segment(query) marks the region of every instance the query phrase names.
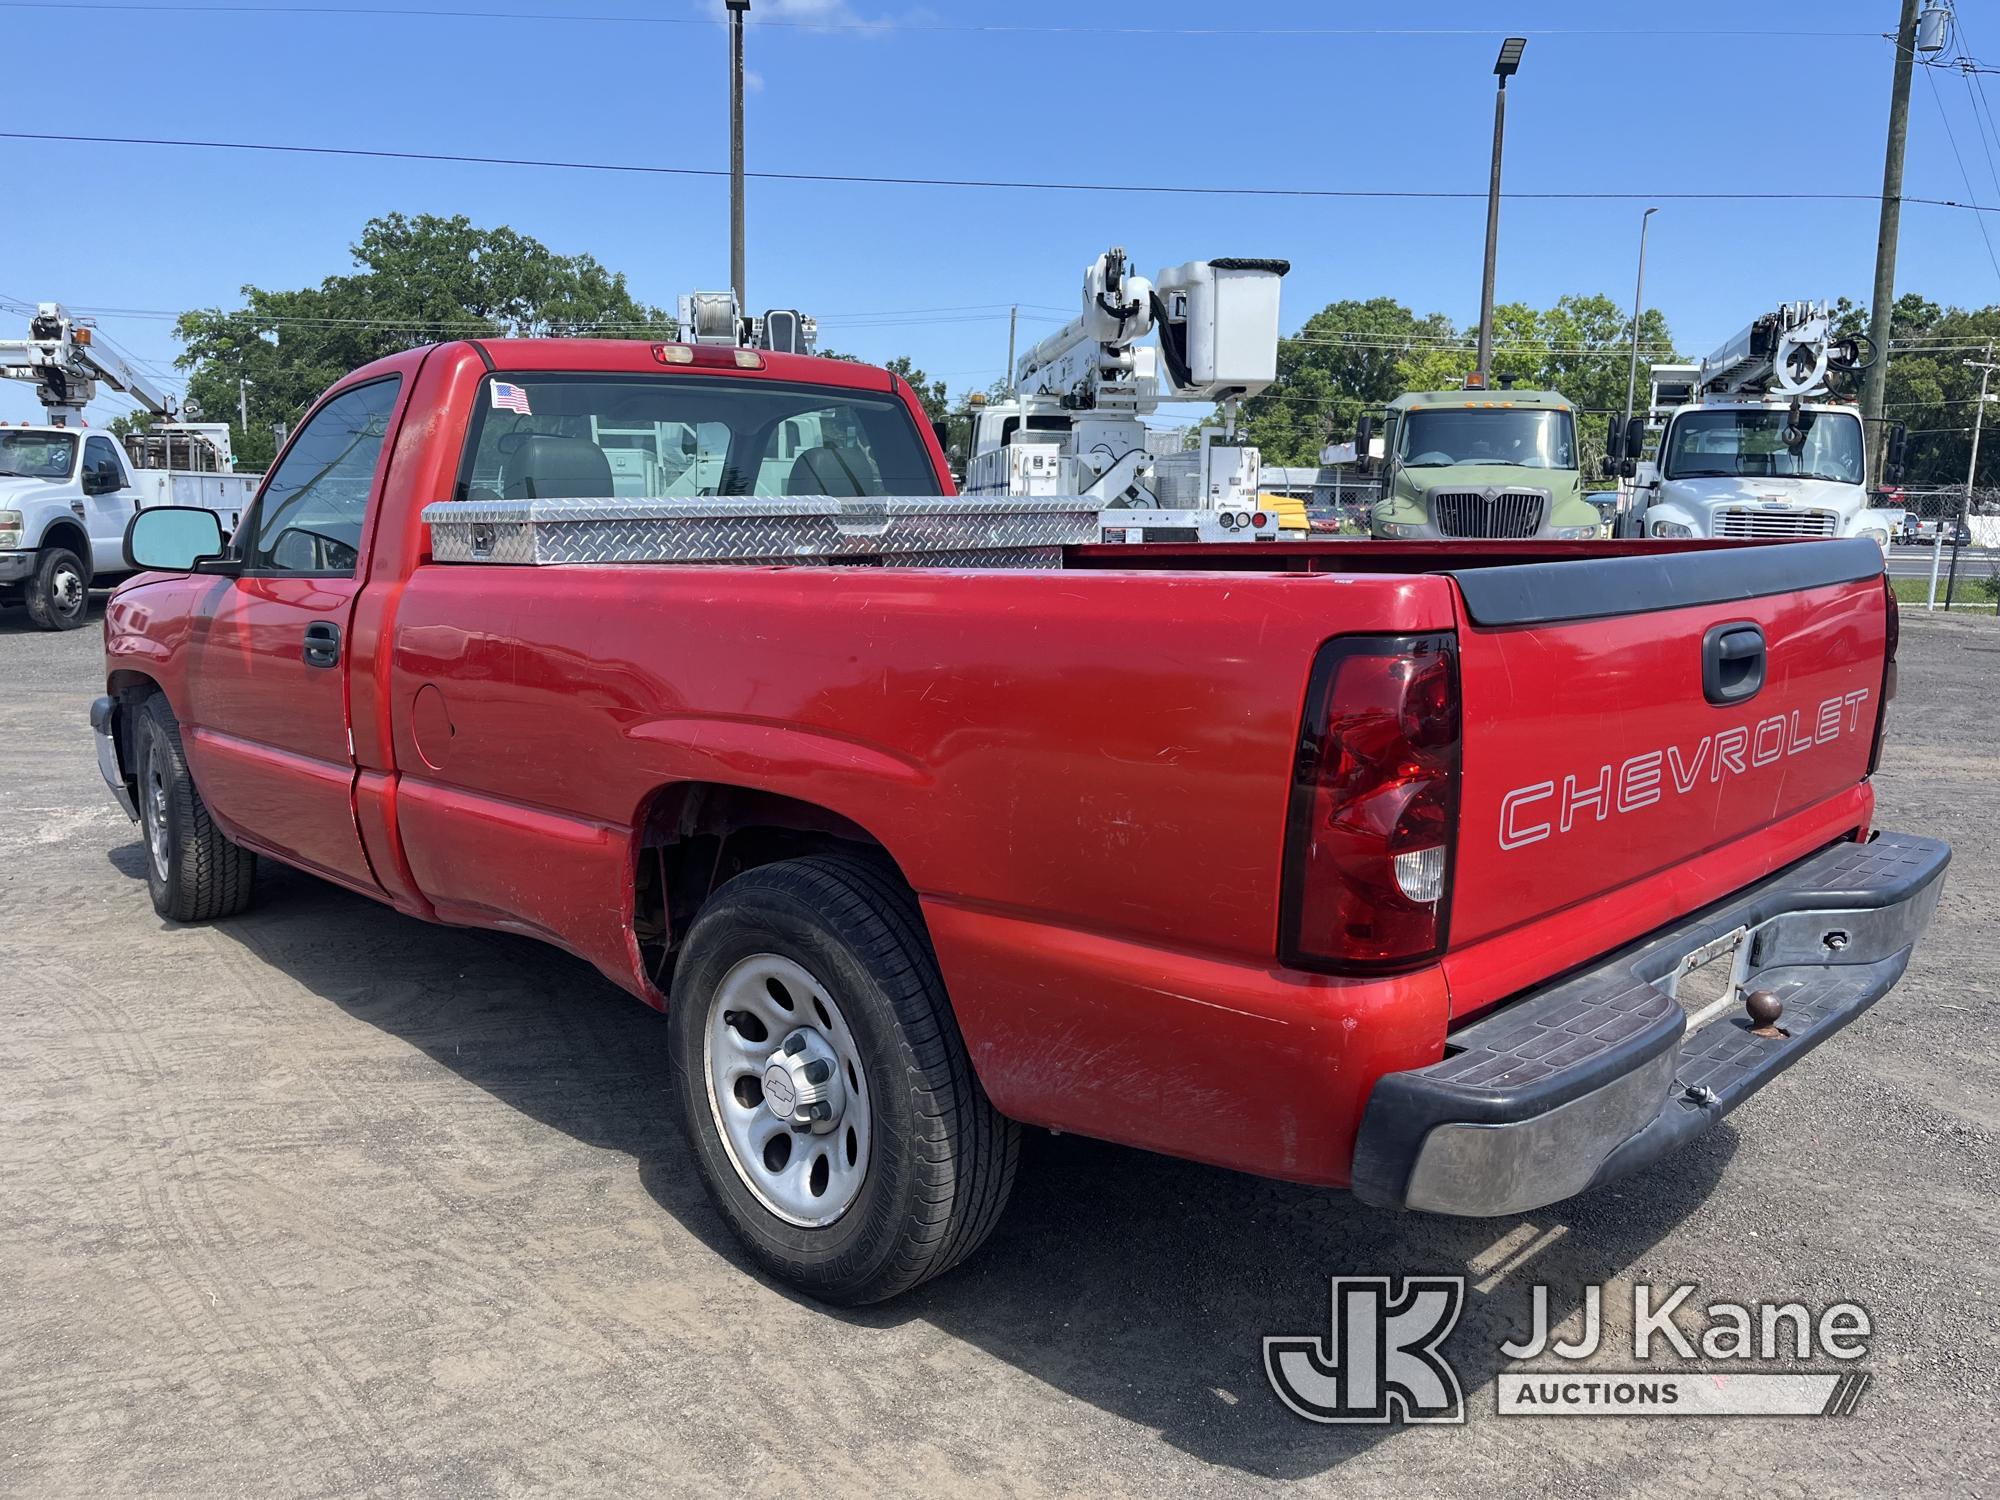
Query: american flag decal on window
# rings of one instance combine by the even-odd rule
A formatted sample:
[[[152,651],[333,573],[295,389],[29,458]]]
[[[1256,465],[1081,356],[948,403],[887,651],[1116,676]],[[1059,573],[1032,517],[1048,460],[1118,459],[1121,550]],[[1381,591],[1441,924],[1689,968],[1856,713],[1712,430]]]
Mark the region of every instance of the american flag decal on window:
[[[532,415],[528,395],[524,388],[498,379],[490,381],[492,403],[495,408],[510,411],[523,416]]]

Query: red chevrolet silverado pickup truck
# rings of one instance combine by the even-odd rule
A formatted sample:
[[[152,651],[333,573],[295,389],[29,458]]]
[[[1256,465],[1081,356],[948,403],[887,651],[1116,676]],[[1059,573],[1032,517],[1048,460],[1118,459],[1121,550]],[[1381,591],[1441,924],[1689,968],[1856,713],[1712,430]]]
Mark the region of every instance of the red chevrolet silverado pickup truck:
[[[770,1273],[836,1302],[889,1297],[965,1257],[990,1231],[1010,1192],[1021,1125],[1051,1127],[1441,1214],[1519,1213],[1636,1170],[1706,1127],[1871,1005],[1899,978],[1943,884],[1944,844],[1871,829],[1871,778],[1895,681],[1896,609],[1872,543],[1078,545],[993,558],[878,554],[852,513],[953,493],[941,451],[904,382],[864,365],[678,344],[485,340],[402,352],[341,380],[300,424],[233,539],[205,511],[144,510],[125,540],[135,569],[106,610],[107,687],[91,712],[106,781],[143,830],[153,904],[176,922],[227,917],[251,901],[256,854],[284,861],[423,919],[527,933],[565,948],[668,1016],[678,1109],[713,1201]],[[717,523],[787,526],[819,506],[841,545],[702,552]],[[565,562],[535,551],[542,524],[584,539]]]

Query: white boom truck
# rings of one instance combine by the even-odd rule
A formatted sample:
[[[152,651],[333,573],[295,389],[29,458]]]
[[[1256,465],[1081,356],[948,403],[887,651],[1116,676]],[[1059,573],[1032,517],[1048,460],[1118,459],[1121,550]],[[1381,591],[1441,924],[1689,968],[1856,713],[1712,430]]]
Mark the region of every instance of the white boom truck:
[[[0,377],[32,381],[46,414],[41,424],[0,425],[0,602],[24,602],[34,623],[47,630],[71,629],[84,622],[90,585],[112,581],[125,570],[123,540],[127,523],[138,510],[157,505],[199,506],[217,512],[226,531],[233,531],[261,476],[235,473],[228,425],[178,420],[173,399],[95,339],[93,330],[55,303],[40,303],[25,340],[0,340]],[[123,440],[89,429],[82,414],[101,383],[166,420]]]
[[[1256,447],[1234,441],[1235,403],[1266,388],[1276,378],[1280,282],[1290,263],[1271,259],[1214,259],[1163,269],[1151,280],[1133,273],[1121,247],[1099,256],[1085,272],[1081,315],[1027,351],[1017,362],[1011,394],[975,411],[964,493],[974,496],[1082,495],[1097,500],[1108,541],[1205,541],[1270,539],[1278,534],[1278,513],[1259,498],[1261,459]],[[1196,450],[1163,456],[1150,452],[1143,418],[1165,402],[1213,402],[1221,406],[1221,426],[1201,429]],[[1157,332],[1158,349],[1141,344]]]
[[[1886,512],[1870,510],[1864,428],[1856,405],[1830,397],[1829,378],[1867,368],[1875,354],[1862,340],[1836,338],[1825,305],[1794,301],[1757,319],[1699,365],[1657,364],[1652,367],[1652,420],[1661,427],[1657,451],[1651,462],[1639,462],[1643,419],[1611,434],[1610,462],[1636,475],[1634,506],[1623,531],[1648,537],[1744,539],[1867,536],[1887,548],[1893,529]],[[1900,465],[1901,428],[1890,437],[1889,474]]]

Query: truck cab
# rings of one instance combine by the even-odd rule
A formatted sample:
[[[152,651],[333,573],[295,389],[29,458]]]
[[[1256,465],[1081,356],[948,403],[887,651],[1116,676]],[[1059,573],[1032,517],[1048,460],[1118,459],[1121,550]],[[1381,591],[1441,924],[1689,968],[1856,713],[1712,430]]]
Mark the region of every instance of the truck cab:
[[[107,434],[56,426],[19,426],[0,429],[0,600],[27,603],[37,622],[59,628],[81,620],[90,581],[95,573],[116,571],[120,565],[124,525],[135,507],[131,465],[115,440]]]
[[[1389,404],[1384,421],[1383,498],[1371,510],[1370,533],[1378,539],[1404,540],[1467,539],[1588,539],[1601,535],[1600,514],[1583,496],[1573,409],[1567,398],[1554,391],[1469,389],[1457,391],[1405,393]]]
[[[0,603],[25,604],[34,623],[45,629],[72,629],[84,621],[90,587],[115,581],[126,572],[123,545],[126,526],[138,509],[164,504],[198,504],[216,511],[226,530],[233,530],[259,476],[234,474],[227,424],[163,423],[121,439],[106,430],[54,423],[0,426]]]
[[[1894,537],[1890,514],[1869,508],[1865,438],[1857,406],[1830,402],[1792,406],[1778,400],[1682,405],[1666,414],[1655,459],[1639,466],[1638,497],[1644,513],[1644,534],[1654,538],[1785,539],[1864,536],[1887,548]],[[1787,431],[1798,424],[1788,444]]]
[[[1654,459],[1639,463],[1644,425],[1635,418],[1626,431],[1613,433],[1610,459],[1637,481],[1628,532],[1650,538],[1749,540],[1865,537],[1886,550],[1895,536],[1895,517],[1869,507],[1868,456],[1858,406],[1833,394],[1834,381],[1859,375],[1877,356],[1864,338],[1840,335],[1824,303],[1787,302],[1753,320],[1699,364],[1662,363],[1652,366],[1651,419],[1660,431]],[[1900,423],[1890,430],[1885,474],[1899,470],[1905,433]]]

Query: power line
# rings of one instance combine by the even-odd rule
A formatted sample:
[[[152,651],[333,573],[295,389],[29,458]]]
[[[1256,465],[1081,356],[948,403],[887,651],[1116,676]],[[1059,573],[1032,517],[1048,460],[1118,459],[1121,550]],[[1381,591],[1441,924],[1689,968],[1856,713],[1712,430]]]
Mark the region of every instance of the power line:
[[[1004,301],[987,304],[966,304],[927,308],[880,310],[860,313],[840,312],[819,315],[819,321],[902,316],[913,316],[955,312],[979,312],[992,311],[1005,312],[1016,305],[1025,310],[1072,316],[1076,310],[1047,305]]]
[[[1979,124],[1982,105],[1984,110],[1983,131],[1981,138],[1982,149],[1987,149],[1989,169],[1995,177],[1996,192],[2000,194],[2000,170],[1994,169],[1994,158],[1987,141],[1990,135],[1994,144],[2000,144],[2000,123],[1996,123],[1975,59],[1970,55],[1971,43],[1961,18],[1954,13],[1952,17],[1953,33],[1961,43],[1961,54],[1957,62],[1970,97],[1976,88],[1975,121]]]
[[[1490,37],[1506,35],[1582,37],[1686,36],[1740,38],[1880,39],[1877,33],[1857,30],[1674,28],[1553,28],[1531,29],[1391,27],[1177,27],[1135,25],[952,23],[911,20],[788,20],[751,15],[749,25],[801,31],[876,34],[895,32],[1054,35],[1304,38],[1399,37]],[[651,26],[712,27],[719,23],[715,18],[368,6],[173,3],[161,4],[132,3],[128,0],[0,0],[0,9],[175,15],[182,14],[340,17],[404,17]]]
[[[1280,342],[1325,347],[1408,350],[1470,350],[1476,348],[1476,341],[1467,335],[1385,335],[1356,331],[1351,334],[1339,332],[1315,335],[1281,336]],[[1576,353],[1594,353],[1604,350],[1615,352],[1622,358],[1630,354],[1630,343],[1610,344],[1531,342],[1513,346],[1514,351],[1533,350],[1555,354]],[[1670,346],[1641,343],[1640,348],[1644,354],[1672,357],[1675,352]]]
[[[869,174],[752,171],[747,176],[768,181],[863,185],[1062,192],[1339,200],[1479,201],[1488,196],[1480,190],[1358,189],[1068,182],[1043,180],[916,177]],[[132,146],[446,163],[701,178],[728,178],[728,169],[478,155],[474,154],[256,142],[1,131],[0,139],[53,143]],[[1534,201],[1877,202],[1880,194],[1861,192],[1750,191],[1628,192],[1570,190],[1566,191],[1508,191],[1502,196],[1514,201]],[[1985,213],[2000,209],[1946,199],[1905,196],[1902,202]]]
[[[1992,132],[1989,120],[1982,116],[1983,82],[1975,94],[1973,75],[1961,71],[1961,77],[1966,87],[1968,102],[1975,124],[1975,132],[1989,168],[1989,176],[1993,182],[1996,194],[2000,194],[2000,166],[1996,166],[1991,139]]]
[[[1936,84],[1932,64],[1925,64],[1924,75],[1931,90],[1968,195],[1977,209],[1977,200],[1947,112]],[[2000,280],[2000,257],[1996,255],[1985,221],[1981,218],[1977,220],[1990,263],[1995,271],[1996,280]]]
[[[140,356],[100,329],[94,329],[96,337],[127,362],[162,384],[181,384],[182,376],[171,370],[170,362]],[[31,315],[37,311],[37,304],[0,291],[0,306],[10,311]]]
[[[196,309],[194,316],[242,325],[247,330],[281,330],[287,328],[327,331],[351,329],[491,338],[509,336],[504,324],[475,320],[398,316],[324,317],[265,313],[249,308],[229,310]],[[951,315],[874,317],[863,315],[818,318],[821,327],[860,332],[1006,321],[1007,312]],[[660,337],[664,331],[658,324],[626,321],[589,320],[548,324],[555,336],[595,335],[599,336]],[[188,314],[159,309],[77,306],[70,309],[79,315],[176,322]],[[1024,320],[1046,323],[1062,321],[1054,314],[1022,314]]]

